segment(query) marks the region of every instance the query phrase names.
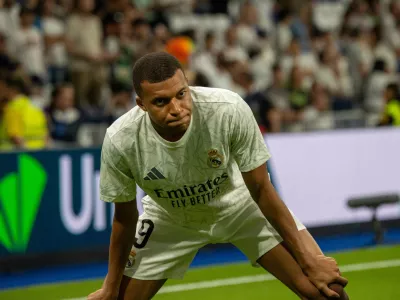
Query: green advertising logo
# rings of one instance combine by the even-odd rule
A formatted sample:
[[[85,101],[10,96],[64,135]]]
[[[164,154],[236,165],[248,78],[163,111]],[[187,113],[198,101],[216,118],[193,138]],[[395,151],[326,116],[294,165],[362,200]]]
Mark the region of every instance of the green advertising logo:
[[[37,160],[30,156],[25,154],[18,155],[18,172],[8,174],[0,180],[0,242],[9,252],[14,253],[18,252],[20,253],[25,252],[29,242],[33,226],[35,222],[43,193],[46,185],[47,177],[45,170]]]

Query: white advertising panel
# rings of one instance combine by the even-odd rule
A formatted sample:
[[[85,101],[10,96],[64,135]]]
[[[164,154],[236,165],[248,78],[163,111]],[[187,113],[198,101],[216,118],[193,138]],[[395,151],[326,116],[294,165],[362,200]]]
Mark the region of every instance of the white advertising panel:
[[[318,226],[366,221],[371,220],[371,212],[367,209],[353,210],[347,207],[347,200],[351,197],[358,197],[392,193],[400,194],[400,129],[361,129],[359,130],[351,130],[314,133],[284,134],[272,134],[265,137],[267,143],[272,153],[271,166],[271,171],[276,187],[288,207],[308,226]],[[378,216],[383,219],[400,218],[400,205],[389,205],[380,208]]]

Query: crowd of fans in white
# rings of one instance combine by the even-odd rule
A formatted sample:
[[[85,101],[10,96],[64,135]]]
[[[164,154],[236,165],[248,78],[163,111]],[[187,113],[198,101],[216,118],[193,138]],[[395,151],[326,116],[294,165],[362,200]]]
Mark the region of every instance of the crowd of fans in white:
[[[22,70],[24,82],[28,88],[24,91],[34,104],[46,111],[53,123],[68,125],[78,122],[110,122],[135,105],[131,69],[137,59],[148,52],[164,50],[171,39],[184,36],[185,40],[172,49],[180,53],[190,84],[230,89],[241,95],[251,106],[262,129],[269,132],[316,130],[327,130],[345,126],[375,126],[379,124],[386,102],[397,95],[388,93],[387,86],[399,83],[400,59],[400,0],[316,0],[312,1],[238,0],[223,1],[199,0],[118,0],[112,1],[78,0],[28,0],[24,1],[0,0],[0,70],[4,77],[13,76]]]

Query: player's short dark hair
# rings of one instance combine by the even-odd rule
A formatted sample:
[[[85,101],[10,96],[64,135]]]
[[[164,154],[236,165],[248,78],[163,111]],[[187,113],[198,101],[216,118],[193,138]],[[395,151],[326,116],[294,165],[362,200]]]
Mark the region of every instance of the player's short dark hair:
[[[136,93],[141,97],[142,93],[141,83],[145,81],[152,83],[158,83],[166,80],[174,76],[177,70],[183,70],[182,66],[177,59],[173,56],[165,52],[155,52],[146,55],[140,58],[135,64],[133,68],[133,85]]]

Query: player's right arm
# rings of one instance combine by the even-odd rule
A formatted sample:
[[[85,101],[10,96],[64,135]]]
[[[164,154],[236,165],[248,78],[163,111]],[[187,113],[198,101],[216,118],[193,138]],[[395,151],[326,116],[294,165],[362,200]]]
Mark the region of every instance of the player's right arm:
[[[132,246],[134,241],[136,225],[138,218],[138,214],[136,202],[136,183],[133,177],[124,157],[121,152],[114,144],[107,133],[103,144],[102,151],[100,175],[100,196],[103,201],[114,203],[115,207],[109,251],[109,255],[108,274],[101,289],[89,295],[88,299],[93,300],[106,300],[117,299],[119,291],[120,284],[122,280],[124,269]]]
[[[136,205],[136,200],[124,203],[116,203],[109,249],[109,256],[108,273],[103,285],[104,292],[108,296],[104,299],[117,299],[122,278],[125,267],[135,236],[135,230],[138,217],[138,213]]]

